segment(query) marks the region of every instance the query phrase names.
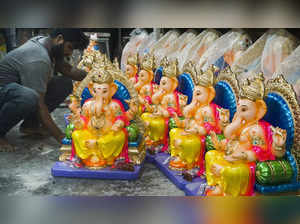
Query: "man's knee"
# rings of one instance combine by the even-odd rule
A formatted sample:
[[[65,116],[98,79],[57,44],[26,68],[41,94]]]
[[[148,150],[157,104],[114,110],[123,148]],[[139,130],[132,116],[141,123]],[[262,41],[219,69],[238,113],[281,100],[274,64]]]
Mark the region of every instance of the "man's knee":
[[[17,95],[16,100],[19,104],[22,110],[27,111],[34,111],[37,109],[39,100],[39,95],[35,90],[25,87],[22,86],[18,91]]]

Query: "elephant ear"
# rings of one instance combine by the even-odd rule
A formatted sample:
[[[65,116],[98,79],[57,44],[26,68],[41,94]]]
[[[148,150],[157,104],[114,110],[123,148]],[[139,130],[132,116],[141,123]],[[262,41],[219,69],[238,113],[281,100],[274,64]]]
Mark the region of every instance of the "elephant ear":
[[[110,98],[112,98],[115,94],[117,92],[118,88],[117,84],[113,83],[111,83],[110,86]]]
[[[208,101],[209,103],[213,101],[216,95],[216,91],[215,91],[214,87],[210,86],[209,88],[208,86],[209,93],[209,97]]]
[[[257,110],[257,120],[261,120],[265,115],[267,111],[267,107],[265,102],[263,101],[265,100],[257,100],[256,103],[258,109]]]
[[[172,86],[172,92],[174,92],[177,88],[179,83],[177,79],[178,78],[172,78],[173,85]]]

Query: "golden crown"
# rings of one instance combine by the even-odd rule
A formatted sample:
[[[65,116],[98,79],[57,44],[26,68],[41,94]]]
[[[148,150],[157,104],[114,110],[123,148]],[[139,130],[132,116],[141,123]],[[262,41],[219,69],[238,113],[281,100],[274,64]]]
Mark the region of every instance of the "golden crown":
[[[196,85],[200,85],[206,87],[213,86],[215,82],[215,74],[216,69],[214,65],[210,65],[206,71],[204,73],[200,68],[195,74],[194,80],[195,84]]]
[[[191,60],[190,60],[186,62],[183,67],[183,72],[186,73],[190,74],[193,80],[194,80],[194,78],[196,75],[196,70],[195,63]]]
[[[154,67],[154,56],[149,54],[145,56],[143,61],[141,65],[141,67],[143,70],[150,71],[152,72]]]
[[[165,55],[165,58],[164,56],[160,63],[160,66],[164,67],[168,65],[169,63],[168,59]],[[158,65],[157,67],[159,67]]]
[[[70,94],[72,95],[69,95],[70,100],[73,101],[80,101],[81,99],[81,97],[80,97],[75,94]]]
[[[134,54],[132,54],[128,56],[127,60],[127,64],[134,66],[137,66],[138,62],[138,53]]]
[[[250,79],[248,79],[241,85],[240,92],[240,97],[242,98],[246,98],[252,101],[255,101],[259,99],[263,99],[264,97],[265,91],[264,82],[264,78],[263,73],[259,73]]]
[[[179,74],[178,65],[178,60],[177,59],[170,62],[164,67],[163,71],[163,75],[168,77],[171,78],[175,77]]]
[[[113,63],[113,64],[116,69],[120,69],[119,63],[117,57],[115,57]]]
[[[108,70],[111,69],[107,66],[105,66],[101,68],[96,68],[91,71],[92,75],[92,80],[93,82],[98,84],[102,84],[106,83],[109,84],[113,82],[113,78],[111,74]]]

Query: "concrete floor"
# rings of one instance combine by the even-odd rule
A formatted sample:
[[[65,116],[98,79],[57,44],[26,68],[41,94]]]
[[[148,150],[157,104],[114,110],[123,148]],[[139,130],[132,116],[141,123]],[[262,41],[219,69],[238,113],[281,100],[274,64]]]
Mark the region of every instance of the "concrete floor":
[[[18,126],[11,130],[8,136],[9,140],[17,146],[16,152],[10,153],[0,153],[0,195],[16,195],[20,196],[43,195],[82,195],[105,196],[119,195],[138,196],[182,196],[185,194],[176,187],[153,165],[146,162],[141,178],[135,181],[101,180],[78,179],[58,178],[51,177],[51,166],[58,160],[59,154],[59,149],[60,145],[52,138],[38,139],[30,138],[27,136],[22,136],[18,131]],[[64,129],[64,124],[63,115],[67,110],[60,108],[53,112],[53,117],[60,128]]]

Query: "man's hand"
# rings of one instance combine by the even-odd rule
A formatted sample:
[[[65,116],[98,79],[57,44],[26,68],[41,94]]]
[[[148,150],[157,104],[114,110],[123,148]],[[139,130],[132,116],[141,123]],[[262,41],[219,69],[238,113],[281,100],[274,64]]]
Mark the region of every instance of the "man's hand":
[[[65,135],[57,126],[53,120],[44,101],[44,94],[40,94],[38,111],[40,120],[44,126],[50,133],[58,142],[59,143],[61,143],[62,139],[66,136]]]
[[[68,63],[64,61],[60,62],[58,62],[56,63],[56,67],[57,71],[66,76],[72,79],[73,80],[77,81],[81,81],[86,77],[87,73],[86,71],[78,69],[77,68],[72,66]]]

